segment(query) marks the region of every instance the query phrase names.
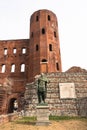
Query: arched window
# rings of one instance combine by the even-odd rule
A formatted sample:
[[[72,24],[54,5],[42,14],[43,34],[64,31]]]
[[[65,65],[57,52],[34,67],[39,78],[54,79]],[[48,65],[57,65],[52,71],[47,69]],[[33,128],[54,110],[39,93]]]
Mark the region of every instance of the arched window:
[[[49,50],[52,51],[52,44],[49,44]]]
[[[11,72],[15,72],[15,64],[12,64],[11,67]]]
[[[39,47],[40,46],[36,45],[36,51],[38,51]]]
[[[36,21],[39,21],[39,18],[40,17],[36,16]]]
[[[47,62],[47,60],[46,59],[42,59],[42,62]]]
[[[56,37],[56,32],[54,30],[54,37]]]
[[[0,72],[5,73],[6,67],[6,65],[4,64],[2,64],[2,71]]]
[[[22,54],[26,54],[26,48],[24,46],[22,49]]]
[[[59,70],[59,65],[57,61],[56,65],[56,69]]]
[[[7,55],[7,48],[4,48],[4,55]]]
[[[13,48],[13,54],[16,54],[17,50],[16,48]]]
[[[48,21],[52,20],[50,19],[50,15],[48,15]]]
[[[45,30],[46,29],[42,28],[42,34],[45,34]]]
[[[21,64],[21,72],[25,72],[25,64]]]

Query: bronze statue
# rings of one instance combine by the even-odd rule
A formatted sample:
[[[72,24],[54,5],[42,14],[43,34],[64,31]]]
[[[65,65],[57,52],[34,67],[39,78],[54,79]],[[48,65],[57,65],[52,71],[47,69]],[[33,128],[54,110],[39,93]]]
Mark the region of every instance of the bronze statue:
[[[41,103],[45,103],[46,96],[47,92],[47,83],[49,83],[49,82],[46,76],[44,75],[46,74],[41,73],[41,76],[38,78],[37,83],[37,88],[38,102]]]

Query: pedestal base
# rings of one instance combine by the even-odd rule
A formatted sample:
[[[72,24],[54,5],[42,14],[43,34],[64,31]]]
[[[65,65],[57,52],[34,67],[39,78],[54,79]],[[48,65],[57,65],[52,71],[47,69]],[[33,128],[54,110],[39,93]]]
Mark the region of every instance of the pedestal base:
[[[39,105],[35,108],[37,108],[37,120],[36,125],[49,125],[50,124],[49,117],[49,106],[45,105],[47,106],[43,105],[44,106],[40,105],[42,106]]]

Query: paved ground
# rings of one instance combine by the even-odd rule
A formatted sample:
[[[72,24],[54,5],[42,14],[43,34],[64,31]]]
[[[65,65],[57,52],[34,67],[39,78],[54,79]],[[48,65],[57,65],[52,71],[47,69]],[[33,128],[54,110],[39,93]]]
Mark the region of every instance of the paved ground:
[[[81,120],[83,121],[79,120],[68,120],[66,121],[51,121],[51,124],[48,126],[35,126],[35,124],[31,123],[33,124],[18,124],[14,122],[7,123],[2,125],[0,125],[0,130],[87,130],[87,120]]]

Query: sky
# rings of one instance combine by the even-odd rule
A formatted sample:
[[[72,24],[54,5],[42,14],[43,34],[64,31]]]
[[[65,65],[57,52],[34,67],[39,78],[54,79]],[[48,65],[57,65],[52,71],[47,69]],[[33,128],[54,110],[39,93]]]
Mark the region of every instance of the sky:
[[[58,27],[60,43],[61,56],[62,64],[62,70],[65,71],[72,67],[73,66],[77,66],[87,70],[87,63],[86,59],[87,53],[87,11],[87,0],[0,0],[0,40],[22,39],[28,39],[29,37],[30,20],[30,16],[36,11],[40,9],[46,9],[50,10],[56,14],[58,21]]]

